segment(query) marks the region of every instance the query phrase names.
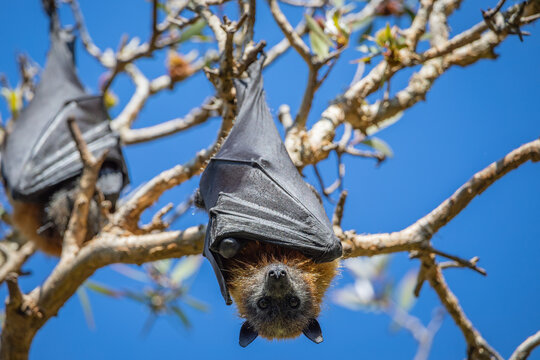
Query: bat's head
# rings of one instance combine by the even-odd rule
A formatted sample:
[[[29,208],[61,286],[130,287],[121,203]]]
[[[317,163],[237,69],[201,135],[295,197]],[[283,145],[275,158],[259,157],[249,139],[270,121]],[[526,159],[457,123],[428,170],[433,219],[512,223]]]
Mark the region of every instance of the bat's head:
[[[336,262],[321,264],[317,264],[294,252],[283,252],[270,254],[260,249],[259,256],[256,262],[246,261],[242,262],[241,266],[235,267],[229,271],[230,277],[229,286],[231,294],[237,305],[240,315],[245,321],[240,332],[240,345],[245,347],[258,336],[269,339],[278,339],[295,338],[303,333],[314,342],[319,343],[323,340],[320,326],[316,319],[320,312],[321,304],[324,293],[336,272]]]

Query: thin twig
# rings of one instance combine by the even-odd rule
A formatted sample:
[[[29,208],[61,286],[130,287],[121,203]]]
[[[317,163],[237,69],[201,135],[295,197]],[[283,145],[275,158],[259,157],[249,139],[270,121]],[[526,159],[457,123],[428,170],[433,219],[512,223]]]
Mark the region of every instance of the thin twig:
[[[477,257],[473,258],[473,261],[475,258],[475,262],[466,260],[450,254],[441,251],[434,248],[430,248],[428,251],[432,252],[435,254],[452,260],[464,267],[471,269],[479,273],[484,276],[486,276],[487,272],[482,268],[476,266],[476,262],[478,259]]]

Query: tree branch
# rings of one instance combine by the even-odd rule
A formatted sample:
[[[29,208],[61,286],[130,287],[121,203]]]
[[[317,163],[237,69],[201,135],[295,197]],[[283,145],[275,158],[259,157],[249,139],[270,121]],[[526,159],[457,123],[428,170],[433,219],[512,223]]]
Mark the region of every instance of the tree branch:
[[[122,263],[139,264],[149,261],[154,261],[166,258],[202,253],[205,230],[205,226],[196,226],[182,231],[174,231],[138,236],[121,236],[111,233],[104,233],[88,242],[68,261],[60,261],[42,286],[35,289],[28,295],[22,295],[16,284],[16,279],[8,282],[11,294],[6,311],[6,316],[1,335],[0,354],[0,359],[27,359],[30,345],[35,334],[51,317],[56,315],[60,308],[75,292],[80,285],[99,268],[114,263]]]
[[[362,132],[373,126],[378,126],[394,116],[423,100],[433,84],[441,75],[454,65],[467,66],[481,59],[495,57],[493,51],[508,35],[508,30],[497,33],[486,31],[487,27],[483,21],[446,42],[447,28],[445,24],[446,18],[462,2],[457,0],[443,0],[435,3],[439,18],[431,20],[432,33],[440,42],[432,40],[432,47],[422,54],[411,57],[410,52],[402,52],[404,63],[390,66],[385,59],[378,64],[365,76],[349,88],[343,95],[338,97],[321,115],[321,119],[306,133],[288,132],[285,143],[291,158],[298,168],[321,161],[329,155],[329,148],[335,135],[336,128],[346,121]],[[376,91],[397,72],[405,67],[417,64],[419,62],[425,62],[421,69],[411,77],[408,86],[397,92],[393,98],[380,100],[371,105],[365,101],[366,97]],[[535,7],[535,2],[527,2],[523,11],[527,16],[520,20],[524,24],[537,20],[536,15],[540,11],[540,7]],[[515,7],[519,4],[505,11],[506,16],[516,11]]]
[[[83,165],[83,170],[79,182],[79,189],[75,198],[71,215],[63,240],[61,257],[61,261],[69,261],[81,247],[86,237],[88,216],[90,206],[95,190],[99,172],[108,152],[104,151],[99,158],[95,158],[90,151],[74,118],[68,118],[69,129],[78,149]]]
[[[4,263],[0,266],[0,284],[5,280],[9,273],[18,273],[23,265],[29,257],[33,255],[36,250],[35,244],[33,242],[29,241],[20,246],[17,250],[10,249],[7,251],[2,251],[5,257]]]
[[[540,330],[526,339],[523,343],[519,345],[511,356],[510,356],[509,360],[523,360],[527,359],[530,354],[534,349],[540,345]]]
[[[222,102],[217,99],[213,98],[201,106],[193,109],[183,118],[176,118],[153,126],[137,129],[128,128],[121,131],[122,142],[126,145],[144,142],[157,139],[163,137],[186,130],[204,122],[210,118],[222,106]]]
[[[268,0],[270,7],[271,12],[276,22],[280,28],[287,39],[290,45],[297,51],[307,64],[311,66],[312,61],[312,57],[311,52],[309,48],[304,42],[301,37],[290,24],[285,16],[282,12],[276,0]]]
[[[444,278],[440,269],[435,262],[435,257],[432,253],[421,257],[425,269],[425,274],[426,278],[439,297],[442,303],[445,307],[463,333],[468,346],[468,359],[473,360],[481,359],[490,360],[503,360],[501,356],[492,348],[489,345],[481,335],[475,328],[470,320],[468,319],[455,296],[450,290]]]
[[[438,230],[449,222],[467,206],[471,201],[504,175],[530,160],[534,162],[540,161],[540,138],[521,146],[477,173],[463,185],[451,196],[429,213],[408,227],[398,232],[376,234],[358,235],[350,231],[345,231],[344,246],[344,257],[369,256],[385,253],[426,249],[428,245],[427,243]]]

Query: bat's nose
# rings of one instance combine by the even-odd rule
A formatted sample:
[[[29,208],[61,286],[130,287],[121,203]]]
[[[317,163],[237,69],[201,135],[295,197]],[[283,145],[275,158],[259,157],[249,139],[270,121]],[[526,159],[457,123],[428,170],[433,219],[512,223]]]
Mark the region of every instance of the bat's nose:
[[[287,272],[284,266],[280,265],[273,265],[268,271],[267,275],[270,280],[278,280],[286,278],[287,274]]]
[[[273,297],[283,297],[291,291],[291,275],[288,270],[286,265],[279,263],[275,264],[272,264],[268,266],[266,274],[266,281],[265,288],[269,295]]]

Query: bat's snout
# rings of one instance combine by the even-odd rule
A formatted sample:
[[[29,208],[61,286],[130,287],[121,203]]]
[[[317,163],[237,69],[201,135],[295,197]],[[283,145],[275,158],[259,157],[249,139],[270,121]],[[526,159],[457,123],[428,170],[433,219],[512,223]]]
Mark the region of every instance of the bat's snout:
[[[269,278],[272,279],[279,280],[280,278],[284,278],[287,276],[287,272],[284,270],[270,270],[268,273]]]
[[[276,265],[271,265],[267,272],[267,275],[268,281],[280,281],[284,280],[287,276],[287,272],[286,267],[280,264],[274,264]]]
[[[285,295],[290,292],[291,288],[290,274],[286,266],[282,264],[273,264],[268,267],[266,273],[266,290],[273,296],[281,297]]]

